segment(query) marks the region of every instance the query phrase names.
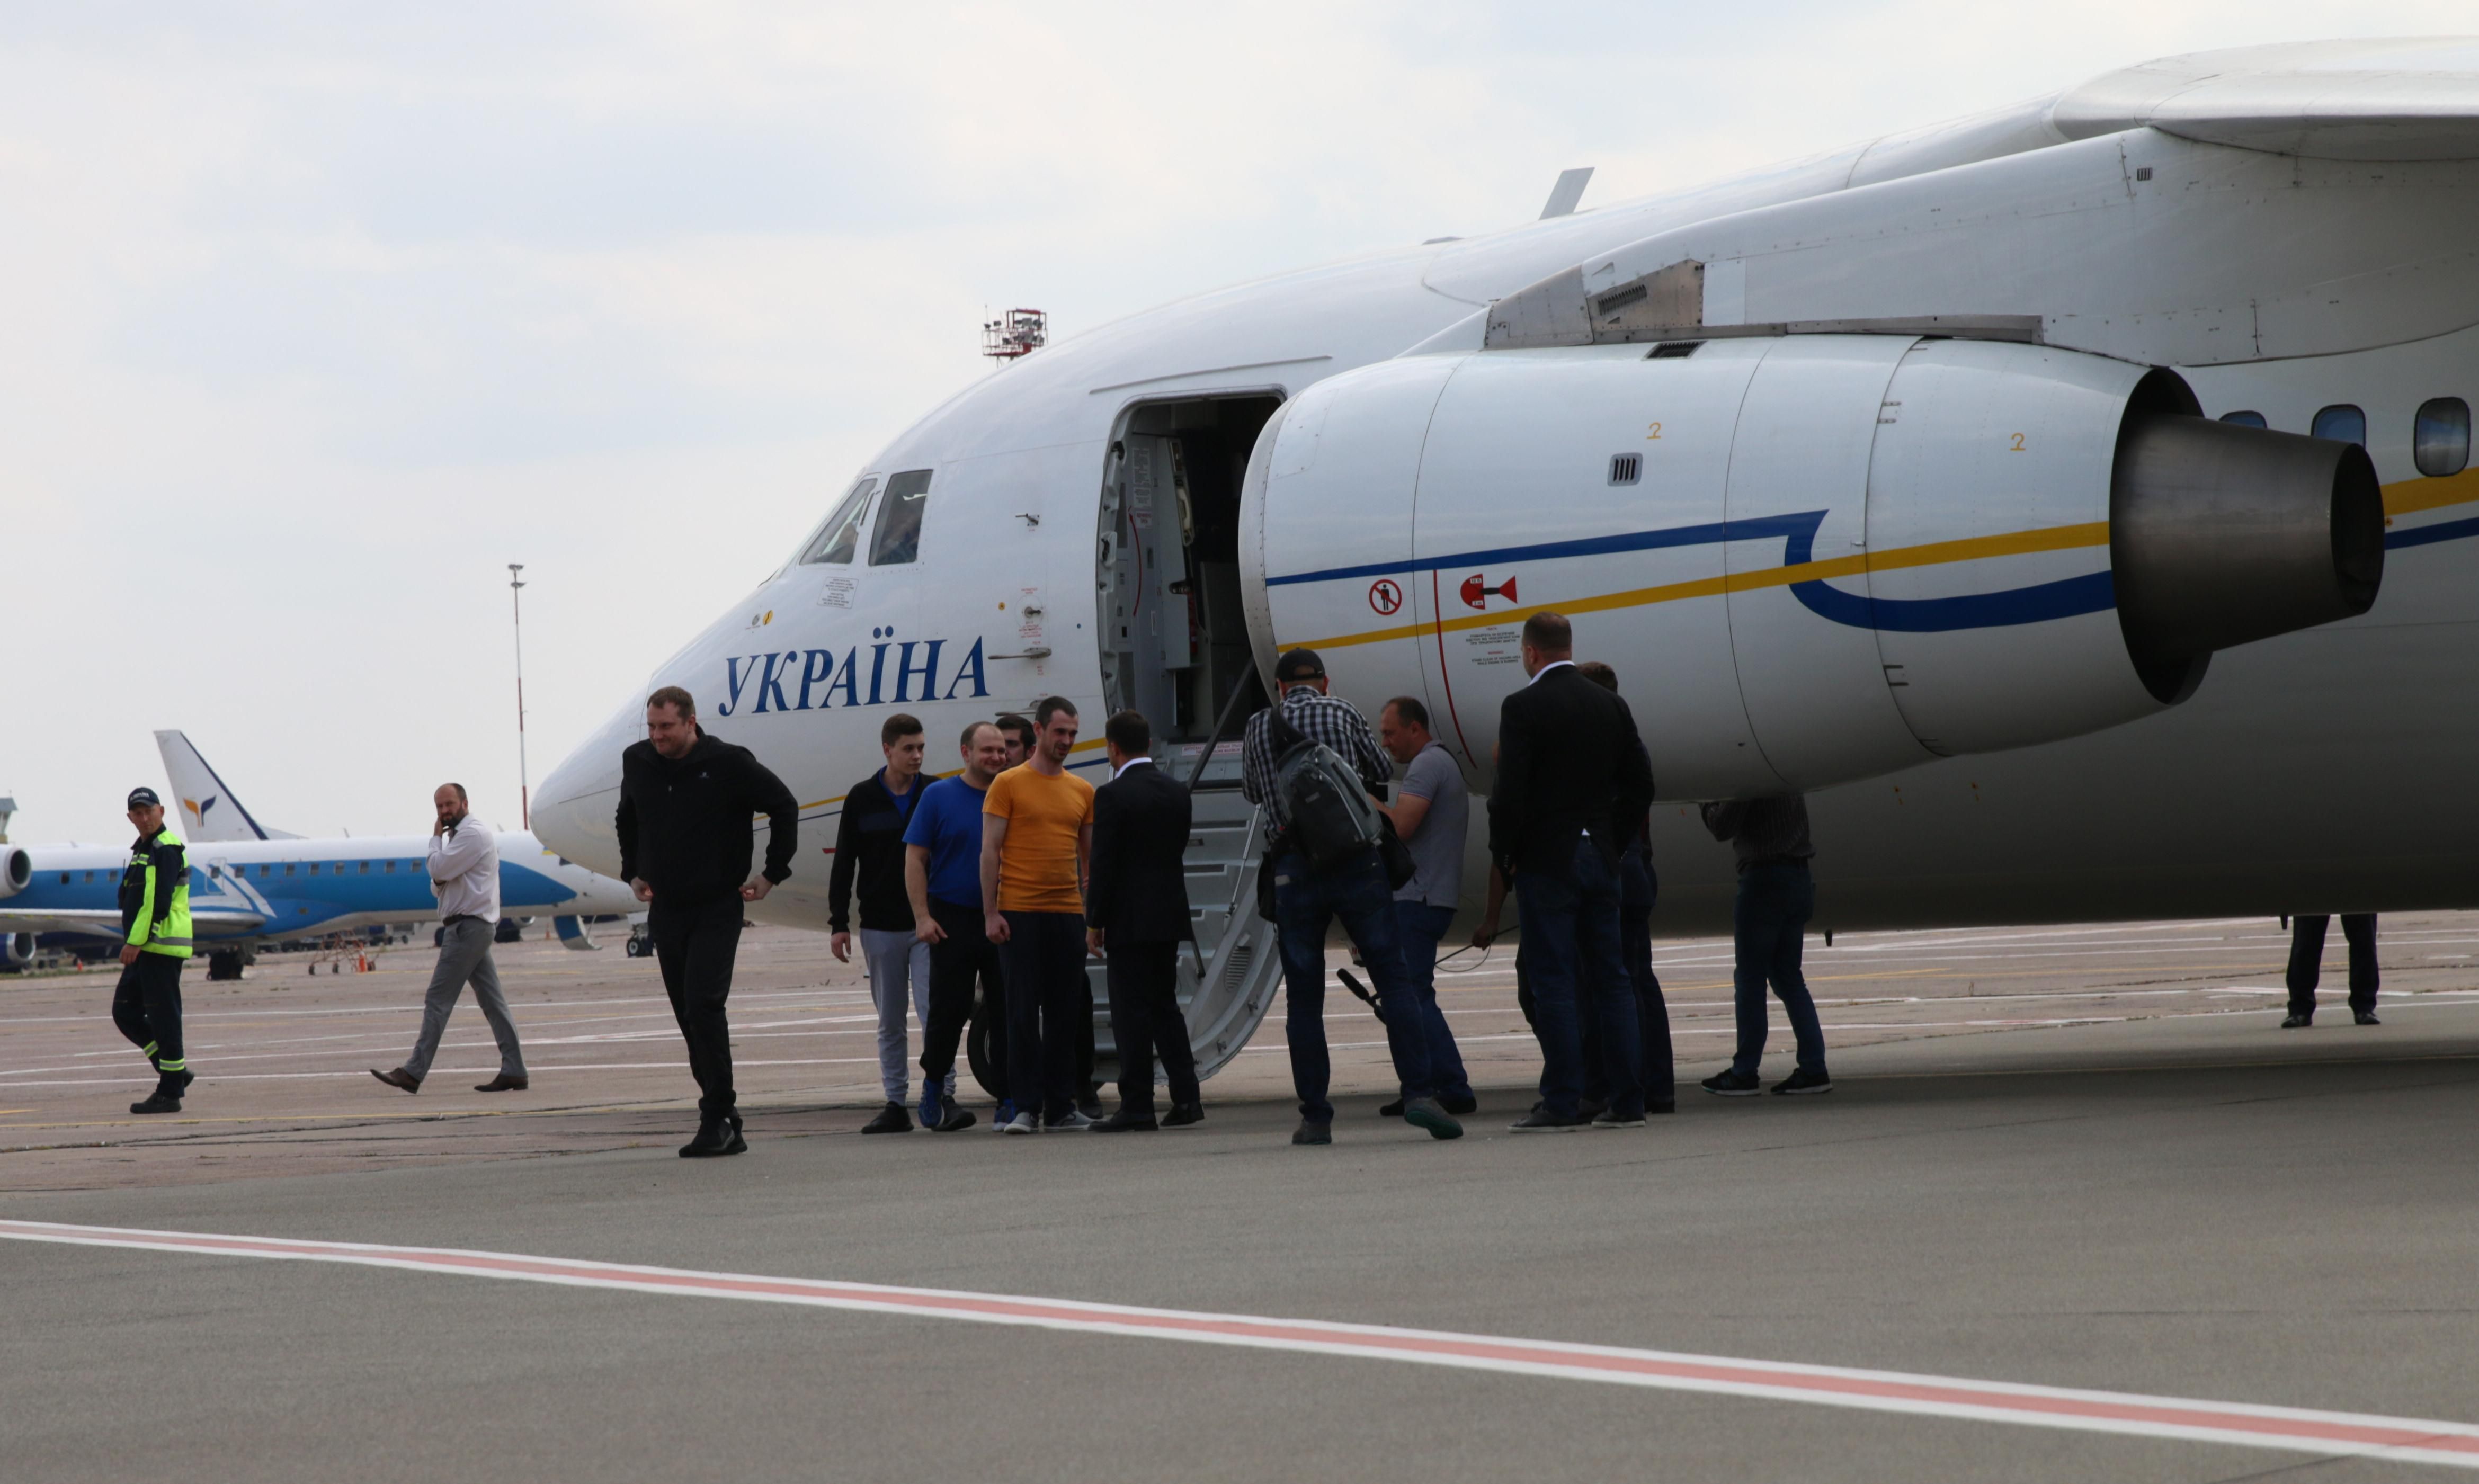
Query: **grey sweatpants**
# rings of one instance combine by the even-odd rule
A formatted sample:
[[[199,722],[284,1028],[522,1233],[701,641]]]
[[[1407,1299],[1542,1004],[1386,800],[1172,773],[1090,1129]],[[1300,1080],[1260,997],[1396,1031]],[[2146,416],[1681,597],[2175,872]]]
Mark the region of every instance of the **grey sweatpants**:
[[[422,1023],[416,1045],[401,1068],[416,1079],[426,1077],[450,1014],[468,980],[472,983],[477,1001],[498,1043],[502,1076],[526,1077],[517,1033],[511,1019],[492,957],[496,924],[470,918],[444,927],[439,959],[425,996]]]
[[[878,1017],[878,1047],[883,1095],[889,1102],[907,1103],[910,1069],[906,1016],[908,1002],[926,1030],[928,1019],[930,948],[909,931],[894,932],[863,928],[859,934]],[[956,1078],[950,1070],[941,1090],[943,1097],[953,1098]]]

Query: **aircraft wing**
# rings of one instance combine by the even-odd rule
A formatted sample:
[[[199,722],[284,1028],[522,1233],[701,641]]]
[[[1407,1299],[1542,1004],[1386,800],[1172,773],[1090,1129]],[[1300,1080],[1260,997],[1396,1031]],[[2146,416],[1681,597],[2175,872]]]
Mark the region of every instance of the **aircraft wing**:
[[[2479,38],[2429,38],[2259,46],[2172,57],[2109,73],[2058,96],[2050,118],[2068,139],[2088,138],[2146,126],[2202,141],[2297,156],[2345,161],[2479,159]]]
[[[0,933],[72,933],[110,938],[121,935],[120,913],[113,908],[82,909],[12,908],[0,904]],[[234,937],[253,933],[266,924],[266,916],[251,912],[208,912],[192,910],[192,934],[203,938]]]

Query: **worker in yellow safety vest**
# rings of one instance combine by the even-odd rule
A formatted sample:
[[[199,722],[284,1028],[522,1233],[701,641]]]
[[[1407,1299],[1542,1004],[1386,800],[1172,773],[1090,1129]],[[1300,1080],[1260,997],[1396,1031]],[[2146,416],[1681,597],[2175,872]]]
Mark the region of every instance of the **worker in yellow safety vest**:
[[[154,790],[141,785],[127,796],[127,818],[139,832],[117,893],[124,939],[119,960],[123,966],[112,1005],[115,1024],[150,1061],[159,1078],[153,1094],[130,1107],[134,1115],[177,1113],[193,1076],[184,1056],[179,981],[183,963],[193,955],[186,852],[182,841],[166,826],[166,811]]]

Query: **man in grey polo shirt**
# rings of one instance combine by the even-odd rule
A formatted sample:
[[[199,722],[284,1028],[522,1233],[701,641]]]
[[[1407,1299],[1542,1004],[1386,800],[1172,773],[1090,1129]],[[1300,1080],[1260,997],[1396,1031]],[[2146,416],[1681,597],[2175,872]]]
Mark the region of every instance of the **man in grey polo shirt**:
[[[415,1048],[404,1063],[391,1070],[371,1069],[374,1079],[411,1094],[420,1092],[450,1014],[468,980],[497,1042],[502,1067],[495,1080],[475,1087],[476,1091],[524,1090],[529,1085],[518,1038],[491,955],[499,914],[498,858],[492,830],[471,815],[465,787],[451,781],[434,791],[435,825],[427,849],[427,869],[444,919],[440,934],[440,955],[425,998],[422,1021]]]
[[[1432,734],[1425,704],[1409,696],[1388,701],[1379,717],[1379,740],[1389,755],[1408,768],[1386,810],[1415,861],[1415,876],[1393,894],[1399,941],[1416,992],[1440,1103],[1451,1114],[1474,1113],[1476,1105],[1457,1046],[1437,1002],[1434,980],[1438,944],[1451,924],[1458,904],[1470,813],[1469,790],[1454,757]],[[1400,1116],[1399,1099],[1379,1109],[1383,1115]]]

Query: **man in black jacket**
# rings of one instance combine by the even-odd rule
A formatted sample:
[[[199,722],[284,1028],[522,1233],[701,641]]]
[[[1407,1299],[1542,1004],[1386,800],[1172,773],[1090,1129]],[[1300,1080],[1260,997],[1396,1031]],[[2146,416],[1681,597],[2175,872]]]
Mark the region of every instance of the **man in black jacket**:
[[[843,802],[829,885],[831,949],[838,961],[848,961],[852,943],[850,910],[856,879],[858,883],[861,947],[879,1020],[877,1040],[885,1106],[860,1130],[864,1135],[910,1131],[912,1124],[906,1108],[909,1068],[907,1029],[907,1001],[927,1028],[932,947],[915,934],[915,919],[907,892],[904,836],[925,790],[921,776],[925,745],[922,724],[909,713],[888,716],[881,729],[885,766],[849,788]],[[943,1086],[924,1087],[923,1119],[934,1127],[939,1117],[933,1113],[952,1094],[952,1071]]]
[[[734,1090],[726,1007],[745,903],[760,900],[788,876],[797,842],[798,806],[791,792],[746,749],[710,737],[698,727],[693,698],[681,687],[665,686],[649,697],[646,739],[626,749],[616,823],[622,876],[650,907],[649,923],[665,986],[687,1045],[691,1069],[701,1090],[699,1134],[678,1152],[689,1159],[735,1154],[745,1151]],[[769,816],[770,835],[763,873],[752,878],[754,813]]]
[[[1530,683],[1501,703],[1497,780],[1489,800],[1490,852],[1521,892],[1526,963],[1544,1058],[1541,1105],[1512,1126],[1516,1132],[1559,1132],[1583,1127],[1641,1127],[1645,1114],[1636,1000],[1620,944],[1620,853],[1641,824],[1653,791],[1648,762],[1625,702],[1577,672],[1572,661],[1572,627],[1563,616],[1544,610],[1525,621],[1521,649]],[[1582,1117],[1579,1005],[1594,1016],[1607,1077],[1609,1106],[1596,1119]]]
[[[1151,764],[1149,722],[1129,709],[1109,718],[1104,736],[1114,780],[1096,792],[1087,908],[1088,945],[1106,958],[1109,1008],[1120,1067],[1120,1108],[1092,1126],[1092,1132],[1155,1131],[1153,1070],[1157,1048],[1168,1076],[1171,1110],[1164,1123],[1177,1128],[1201,1121],[1201,1095],[1188,1031],[1176,998],[1179,945],[1192,934],[1183,863],[1193,816],[1188,788]]]

